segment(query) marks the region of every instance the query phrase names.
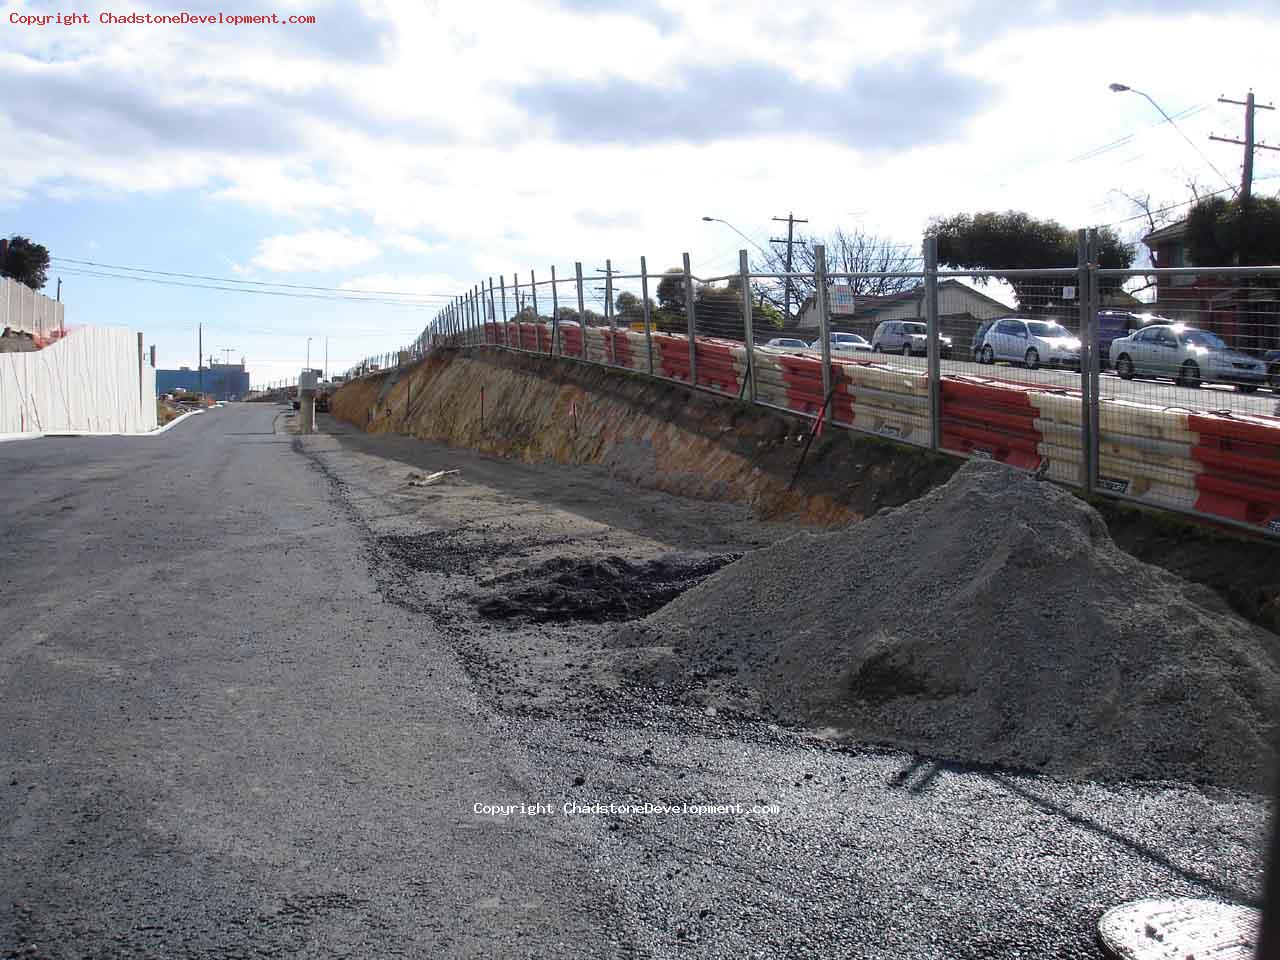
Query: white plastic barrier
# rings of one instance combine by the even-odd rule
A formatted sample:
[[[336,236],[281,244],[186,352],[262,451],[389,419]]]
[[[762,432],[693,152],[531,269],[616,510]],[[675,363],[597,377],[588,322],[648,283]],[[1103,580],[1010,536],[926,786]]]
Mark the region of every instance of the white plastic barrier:
[[[31,352],[0,353],[0,434],[76,431],[115,433],[144,433],[157,427],[155,372],[147,362],[139,363],[138,333],[122,328],[78,327],[47,348]]]
[[[53,339],[60,335],[63,327],[65,305],[39,293],[22,283],[7,277],[0,277],[0,333],[6,328],[31,335],[39,341]]]

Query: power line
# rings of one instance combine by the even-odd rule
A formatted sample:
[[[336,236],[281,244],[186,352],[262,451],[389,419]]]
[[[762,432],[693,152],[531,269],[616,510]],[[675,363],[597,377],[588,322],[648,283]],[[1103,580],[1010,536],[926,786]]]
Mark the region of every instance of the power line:
[[[1107,227],[1115,227],[1138,220],[1145,219],[1151,216],[1184,207],[1192,206],[1207,198],[1229,192],[1238,192],[1236,187],[1233,185],[1210,192],[1201,194],[1193,199],[1173,204],[1100,226]],[[1263,177],[1255,178],[1255,183],[1269,180],[1280,179],[1280,173]]]
[[[262,281],[247,280],[208,275],[163,271],[151,269],[107,264],[90,261],[59,257],[50,257],[51,261],[87,266],[103,269],[119,270],[168,277],[205,280],[241,285],[279,287],[289,289],[343,293],[355,292],[376,295],[436,298],[452,300],[456,295],[452,294],[373,290],[353,291],[347,288],[341,288]]]
[[[1208,108],[1210,103],[1206,102],[1183,110],[1172,115],[1171,119],[1167,120],[1163,119],[1146,127],[1135,133],[1130,133],[1122,137],[1086,151],[1069,159],[1067,163],[1074,163],[1095,158],[1129,143],[1146,130],[1162,126],[1175,120],[1186,119],[1199,113]]]
[[[344,295],[293,292],[197,283],[126,274],[100,272],[76,267],[64,267],[64,272],[73,275],[105,279],[125,280],[186,288],[213,290],[228,292],[341,302],[350,302],[421,307],[438,307],[454,298],[441,295],[430,295],[430,300],[386,299],[375,296],[362,296],[356,291],[349,291]]]

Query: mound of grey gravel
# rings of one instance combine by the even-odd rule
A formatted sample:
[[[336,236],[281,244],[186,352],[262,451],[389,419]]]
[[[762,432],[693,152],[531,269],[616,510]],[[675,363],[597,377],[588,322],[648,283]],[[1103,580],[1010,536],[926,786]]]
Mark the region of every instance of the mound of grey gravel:
[[[787,722],[830,729],[843,738],[907,748],[937,758],[1036,770],[1058,776],[1104,779],[1177,779],[1255,791],[1269,790],[1274,764],[1271,729],[1280,699],[1280,638],[1237,617],[1213,592],[1135,559],[1115,546],[1099,513],[1066,491],[999,464],[974,461],[946,484],[914,502],[836,532],[800,534],[732,563],[639,623],[622,628],[614,643],[649,650],[630,659],[637,677],[657,682],[702,675],[702,696],[709,705],[752,706]]]

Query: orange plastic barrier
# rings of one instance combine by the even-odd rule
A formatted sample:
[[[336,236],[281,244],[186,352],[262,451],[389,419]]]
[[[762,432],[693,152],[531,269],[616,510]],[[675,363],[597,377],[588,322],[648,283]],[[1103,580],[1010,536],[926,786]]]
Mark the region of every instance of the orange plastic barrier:
[[[1195,507],[1197,511],[1260,527],[1272,534],[1280,534],[1280,419],[1259,416],[1192,414],[1187,417],[1189,427],[1199,438],[1191,450],[1192,459],[1202,465],[1202,471],[1196,478],[1197,497]]]
[[[1031,389],[1016,385],[956,378],[944,378],[941,385],[941,445],[946,449],[973,457],[992,459],[1025,469],[1036,469],[1041,463],[1040,445],[1042,440],[1036,421],[1038,412],[1031,400]]]

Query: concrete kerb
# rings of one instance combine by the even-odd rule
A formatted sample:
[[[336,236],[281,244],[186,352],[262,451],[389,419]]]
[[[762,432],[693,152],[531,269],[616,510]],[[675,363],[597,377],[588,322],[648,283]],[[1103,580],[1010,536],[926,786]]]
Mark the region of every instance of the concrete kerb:
[[[153,437],[164,433],[191,417],[207,411],[198,408],[183,414],[156,430],[143,433],[132,433],[89,431],[50,431],[13,434],[0,434],[0,443],[13,441],[46,438],[87,437]]]

